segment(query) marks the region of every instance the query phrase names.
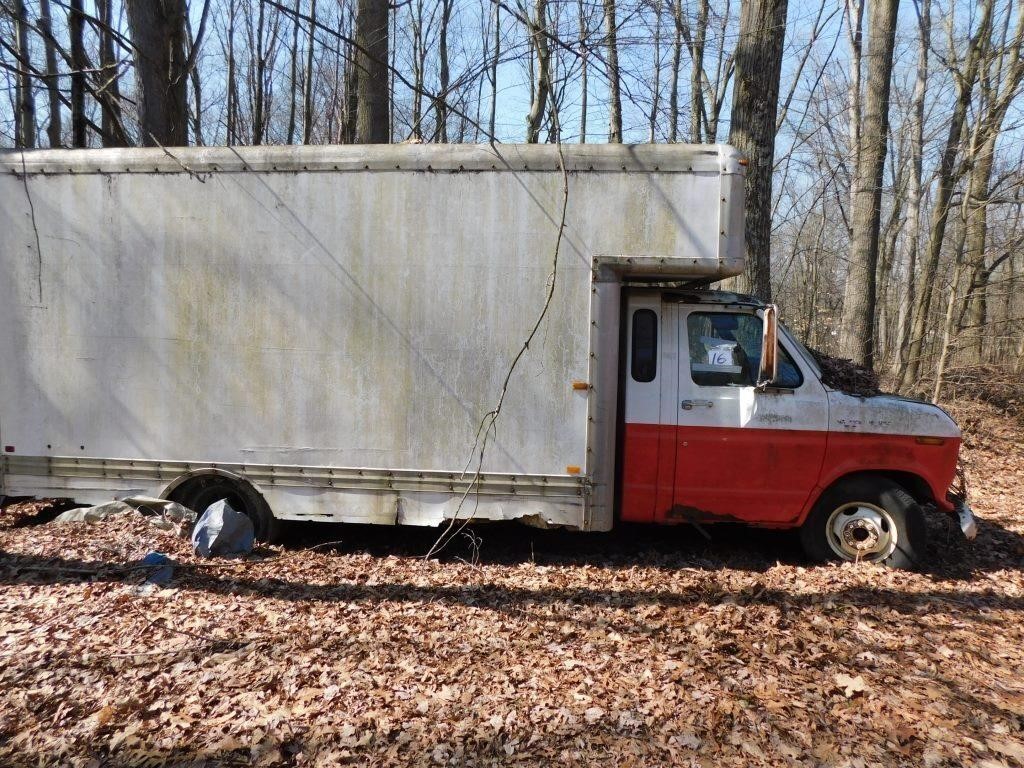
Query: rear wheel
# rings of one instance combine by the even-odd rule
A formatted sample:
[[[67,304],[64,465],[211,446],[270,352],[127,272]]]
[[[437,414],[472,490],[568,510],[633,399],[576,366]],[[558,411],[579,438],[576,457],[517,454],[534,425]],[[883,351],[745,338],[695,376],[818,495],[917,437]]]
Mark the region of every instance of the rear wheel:
[[[259,493],[247,482],[218,475],[205,475],[188,480],[172,492],[170,498],[193,510],[201,516],[210,505],[224,498],[232,508],[247,515],[252,521],[256,540],[267,543],[273,543],[278,539],[280,532],[280,523],[273,515],[263,496]]]
[[[802,544],[809,557],[819,562],[840,560],[878,562],[895,568],[914,569],[923,564],[927,541],[926,527],[922,511],[917,503],[901,486],[886,478],[877,476],[865,476],[841,481],[823,494],[800,530]]]

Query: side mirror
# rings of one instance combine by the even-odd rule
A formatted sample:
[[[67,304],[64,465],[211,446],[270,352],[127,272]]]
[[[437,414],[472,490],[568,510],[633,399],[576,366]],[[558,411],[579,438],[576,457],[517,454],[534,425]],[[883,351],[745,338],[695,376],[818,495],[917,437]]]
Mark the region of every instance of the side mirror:
[[[758,312],[763,321],[762,345],[757,384],[757,389],[764,389],[777,379],[777,340],[778,336],[777,315],[777,306],[772,304],[767,306]]]

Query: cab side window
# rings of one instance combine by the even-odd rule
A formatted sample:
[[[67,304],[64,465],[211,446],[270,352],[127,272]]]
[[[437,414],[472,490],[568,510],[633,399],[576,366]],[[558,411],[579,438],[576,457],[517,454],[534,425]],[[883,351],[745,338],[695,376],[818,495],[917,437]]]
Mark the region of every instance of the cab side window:
[[[762,331],[762,319],[752,314],[721,312],[693,312],[688,316],[687,325],[691,379],[699,386],[756,386],[760,362]],[[798,366],[780,344],[777,348],[778,374],[771,386],[792,389],[799,387],[804,382]]]
[[[657,369],[658,317],[652,309],[638,309],[633,313],[631,335],[632,340],[631,351],[631,375],[634,380],[641,383],[652,382],[656,376]]]

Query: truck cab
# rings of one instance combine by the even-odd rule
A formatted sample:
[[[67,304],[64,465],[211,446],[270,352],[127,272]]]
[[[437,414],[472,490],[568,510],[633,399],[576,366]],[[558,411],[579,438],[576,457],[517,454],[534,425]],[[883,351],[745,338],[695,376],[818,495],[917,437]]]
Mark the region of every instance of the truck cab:
[[[955,422],[938,406],[894,396],[859,397],[828,387],[815,357],[775,319],[774,308],[748,296],[724,292],[632,288],[625,298],[620,520],[637,522],[701,524],[728,521],[778,528],[800,528],[804,546],[814,559],[870,560],[911,568],[924,558],[925,536],[923,508],[959,514],[966,535],[973,535],[975,524],[968,508],[951,494],[962,436]]]

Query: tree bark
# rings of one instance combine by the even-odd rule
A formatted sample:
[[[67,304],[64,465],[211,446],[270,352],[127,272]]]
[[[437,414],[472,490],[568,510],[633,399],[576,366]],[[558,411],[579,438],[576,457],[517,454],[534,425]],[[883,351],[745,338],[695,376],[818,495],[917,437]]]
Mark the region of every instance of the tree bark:
[[[986,289],[990,274],[986,262],[987,226],[987,211],[989,203],[989,186],[994,162],[995,146],[999,131],[992,131],[983,142],[970,173],[965,204],[966,210],[966,223],[965,260],[970,269],[969,280],[964,298],[968,308],[970,334],[966,345],[973,363],[982,363],[983,357],[984,327],[987,315]]]
[[[136,75],[140,93],[139,115],[140,129],[140,145],[184,146],[188,143],[187,81],[185,69],[185,17],[186,9],[184,0],[163,0],[157,3],[150,0],[126,0],[127,17],[135,52]]]
[[[616,9],[616,0],[603,0],[606,35],[606,73],[609,83],[609,143],[621,143],[623,139],[621,95],[620,84],[620,72],[618,60],[618,51]]]
[[[358,0],[355,36],[357,106],[356,125],[356,143],[387,143],[389,139],[389,80],[388,76],[389,20],[389,8],[387,0]]]
[[[845,9],[850,50],[850,76],[848,88],[849,151],[846,162],[849,163],[851,206],[854,195],[854,178],[857,172],[861,140],[862,118],[861,112],[862,100],[862,89],[861,80],[862,72],[864,0],[846,0]]]
[[[869,61],[859,148],[852,192],[851,235],[850,264],[844,294],[843,317],[841,327],[841,345],[844,355],[862,365],[872,367],[874,362],[875,326],[881,197],[889,124],[889,103],[898,0],[873,0],[869,9],[868,33]]]
[[[741,10],[739,39],[735,61],[736,82],[734,88],[729,141],[746,156],[748,163],[745,185],[745,250],[747,261],[746,286],[753,294],[766,301],[771,301],[770,253],[772,181],[779,85],[787,11],[787,0],[744,0]]]

